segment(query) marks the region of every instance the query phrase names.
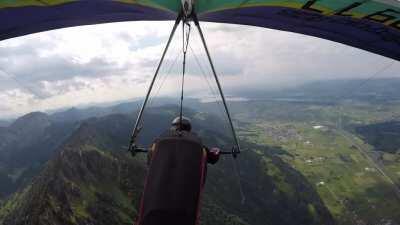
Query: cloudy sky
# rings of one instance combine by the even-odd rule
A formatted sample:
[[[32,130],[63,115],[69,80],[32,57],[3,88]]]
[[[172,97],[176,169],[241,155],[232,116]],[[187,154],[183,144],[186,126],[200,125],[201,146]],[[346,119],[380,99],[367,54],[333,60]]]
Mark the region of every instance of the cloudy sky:
[[[0,42],[0,118],[14,117],[32,111],[42,111],[75,106],[80,106],[125,100],[144,96],[146,89],[155,70],[172,26],[172,22],[126,22],[110,24],[69,28],[25,36]],[[392,62],[392,60],[354,48],[332,42],[302,35],[268,29],[234,25],[202,24],[222,85],[226,90],[260,88],[270,89],[298,84],[313,80],[353,78],[367,78]],[[213,85],[210,75],[210,71],[197,32],[193,28],[188,56],[188,73],[186,89],[189,94],[195,96],[205,96],[210,93],[206,79]],[[177,32],[155,88],[154,92],[159,96],[165,95],[177,96],[179,91],[179,75],[181,70],[182,48],[181,32]],[[395,63],[378,77],[400,77],[400,63]]]

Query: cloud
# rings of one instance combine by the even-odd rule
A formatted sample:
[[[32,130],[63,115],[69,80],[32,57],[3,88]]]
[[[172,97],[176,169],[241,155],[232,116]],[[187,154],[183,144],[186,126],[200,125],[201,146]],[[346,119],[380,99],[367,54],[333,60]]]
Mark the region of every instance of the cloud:
[[[0,86],[1,116],[19,115],[31,111],[42,110],[104,102],[109,102],[143,96],[158,64],[173,22],[125,22],[63,29],[35,34],[0,42]],[[270,89],[299,84],[312,80],[352,78],[367,78],[393,60],[337,43],[303,35],[269,29],[235,25],[204,23],[203,28],[212,57],[223,87],[227,90],[232,89],[242,89],[261,88]],[[188,54],[188,66],[185,90],[187,94],[198,95],[209,91],[209,86],[216,88],[207,59],[196,29],[192,29],[191,49]],[[178,31],[167,55],[154,89],[160,95],[178,96],[182,64],[182,37]],[[391,77],[400,76],[400,64],[396,62],[391,68],[377,77]],[[207,76],[208,82],[203,78],[203,73]],[[199,68],[197,59],[201,65]]]
[[[299,34],[268,29],[245,26],[211,24],[207,28],[213,32],[206,32],[206,37],[209,41],[209,45],[215,58],[214,61],[217,66],[223,65],[223,70],[219,73],[224,73],[224,69],[229,65],[241,68],[240,72],[235,78],[222,76],[221,79],[228,87],[238,87],[246,89],[261,87],[269,89],[285,86],[300,84],[311,80],[330,79],[366,78],[377,72],[384,66],[392,62],[393,60],[358,49],[334,42]],[[400,76],[396,71],[400,71],[400,63],[396,63],[388,70],[376,77],[389,77]],[[230,58],[230,62],[224,62],[224,57]],[[230,27],[227,32],[223,27]]]

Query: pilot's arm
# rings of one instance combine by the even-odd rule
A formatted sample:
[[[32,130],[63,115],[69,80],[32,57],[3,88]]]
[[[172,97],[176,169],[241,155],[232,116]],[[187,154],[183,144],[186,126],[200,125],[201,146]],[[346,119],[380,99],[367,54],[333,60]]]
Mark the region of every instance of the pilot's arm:
[[[150,148],[147,154],[147,165],[150,166],[153,155],[155,150],[156,144],[157,143],[153,143]]]

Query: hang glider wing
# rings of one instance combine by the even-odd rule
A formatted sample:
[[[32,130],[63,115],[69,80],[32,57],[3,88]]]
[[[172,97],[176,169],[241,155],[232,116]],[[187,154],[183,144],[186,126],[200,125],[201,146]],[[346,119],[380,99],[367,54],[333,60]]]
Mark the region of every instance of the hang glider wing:
[[[28,34],[55,29],[75,26],[96,24],[112,22],[146,20],[176,20],[176,13],[180,7],[180,3],[167,0],[156,0],[152,1],[148,0],[6,0],[0,2],[0,40],[11,38]]]
[[[195,7],[198,17],[202,21],[250,25],[299,33],[322,38],[345,44],[398,60],[400,60],[400,0],[394,0],[195,0]],[[123,21],[148,20],[175,20],[181,7],[181,0],[30,0],[6,0],[0,2],[0,40],[48,30],[66,27],[84,25]]]
[[[326,39],[355,47],[398,60],[400,60],[400,0],[204,0],[197,3],[197,10],[199,15],[199,19],[204,21],[250,25],[294,32]]]

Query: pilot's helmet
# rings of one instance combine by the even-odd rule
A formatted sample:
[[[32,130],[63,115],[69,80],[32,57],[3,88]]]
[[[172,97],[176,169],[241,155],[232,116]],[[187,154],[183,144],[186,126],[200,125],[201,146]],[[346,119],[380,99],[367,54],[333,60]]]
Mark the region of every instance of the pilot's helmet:
[[[172,125],[175,129],[185,131],[191,131],[191,122],[189,118],[182,116],[182,120],[180,123],[180,117],[176,117],[172,122]]]

